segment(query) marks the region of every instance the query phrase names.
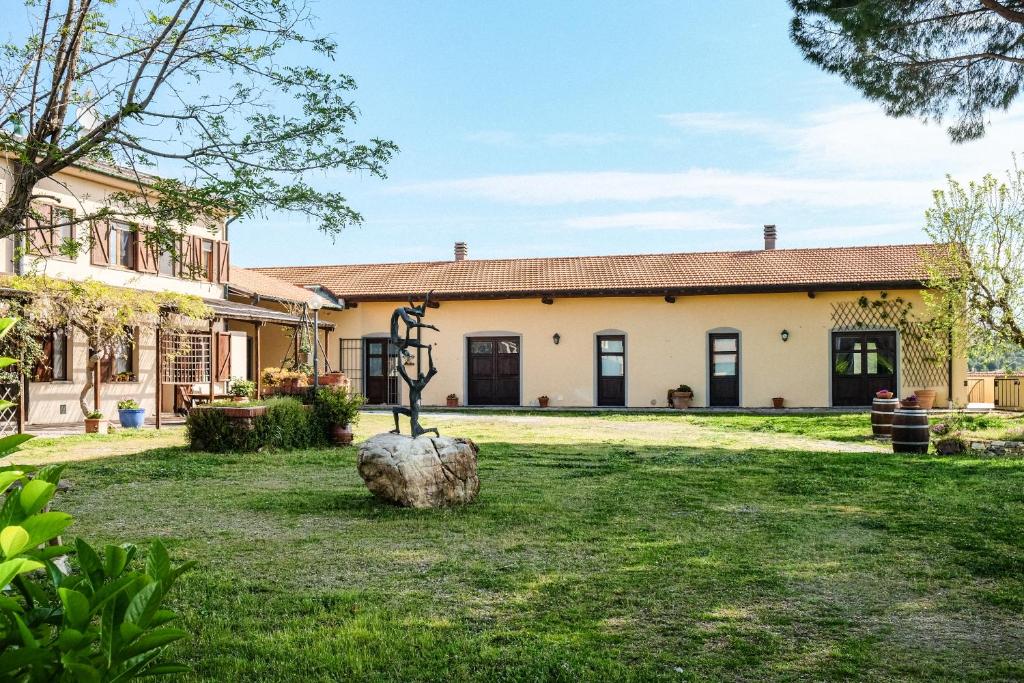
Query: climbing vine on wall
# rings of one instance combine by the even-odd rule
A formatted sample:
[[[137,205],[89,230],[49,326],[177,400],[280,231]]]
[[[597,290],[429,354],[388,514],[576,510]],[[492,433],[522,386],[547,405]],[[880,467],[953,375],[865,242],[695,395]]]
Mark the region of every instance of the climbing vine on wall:
[[[947,360],[949,349],[946,336],[930,321],[916,320],[913,315],[913,303],[899,296],[890,298],[888,292],[882,291],[877,298],[862,296],[855,300],[837,302],[832,305],[833,331],[851,331],[871,329],[890,329],[899,332],[901,344],[901,369],[905,383],[920,387],[947,385],[949,379]]]

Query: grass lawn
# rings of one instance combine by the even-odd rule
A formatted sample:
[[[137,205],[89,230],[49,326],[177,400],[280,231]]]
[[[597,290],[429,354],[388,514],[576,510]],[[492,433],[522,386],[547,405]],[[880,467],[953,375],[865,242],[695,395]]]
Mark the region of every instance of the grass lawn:
[[[458,510],[414,511],[390,508],[371,499],[354,469],[355,449],[219,456],[185,451],[181,431],[134,437],[40,439],[28,444],[16,461],[74,460],[64,475],[74,486],[58,505],[77,516],[72,531],[97,542],[165,540],[176,560],[195,559],[202,565],[183,580],[173,597],[193,638],[174,646],[174,654],[194,667],[187,681],[391,680],[675,680],[1024,679],[1024,460],[896,456],[862,437],[869,430],[867,416],[507,416],[447,414],[424,422],[479,442],[482,489],[477,504]],[[366,415],[357,432],[365,436],[385,429],[390,415]]]

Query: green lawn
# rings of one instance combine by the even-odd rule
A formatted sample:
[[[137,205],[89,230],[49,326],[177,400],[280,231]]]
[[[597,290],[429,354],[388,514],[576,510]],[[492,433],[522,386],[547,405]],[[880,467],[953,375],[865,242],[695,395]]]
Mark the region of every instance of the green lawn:
[[[416,511],[395,509],[371,500],[354,469],[355,449],[221,456],[184,451],[180,432],[141,438],[40,440],[27,445],[20,461],[74,459],[65,475],[75,486],[58,504],[78,517],[73,531],[100,542],[165,539],[175,559],[200,562],[175,593],[176,606],[194,637],[174,646],[174,654],[194,667],[187,681],[386,680],[763,680],[1024,679],[1024,460],[896,456],[866,439],[867,416],[635,416],[447,415],[426,420],[448,434],[469,436],[480,444],[481,496],[475,505],[458,510]],[[357,431],[364,436],[384,429],[389,415],[367,415]]]

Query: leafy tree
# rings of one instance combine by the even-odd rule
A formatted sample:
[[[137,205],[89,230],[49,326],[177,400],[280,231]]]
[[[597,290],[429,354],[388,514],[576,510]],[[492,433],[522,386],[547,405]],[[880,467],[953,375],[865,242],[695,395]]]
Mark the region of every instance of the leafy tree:
[[[934,243],[946,246],[928,256],[929,275],[933,289],[926,293],[926,300],[937,324],[948,331],[961,348],[968,349],[975,363],[1024,349],[1024,170],[1015,165],[1002,181],[990,173],[978,182],[970,182],[965,186],[949,177],[947,189],[934,191],[934,204],[926,213],[926,232]]]
[[[986,112],[1007,108],[1018,95],[1024,78],[1024,3],[1019,0],[789,0],[795,13],[790,34],[807,59],[859,89],[866,97],[881,102],[886,113],[894,117],[915,116],[939,122],[948,115],[956,120],[948,130],[952,140],[960,142],[984,136]]]
[[[339,193],[315,189],[310,176],[338,169],[385,177],[385,166],[397,149],[392,142],[375,138],[359,144],[346,133],[358,113],[348,94],[356,87],[352,77],[323,71],[310,64],[318,58],[334,58],[335,42],[309,32],[315,21],[302,0],[150,0],[131,4],[109,0],[24,0],[24,14],[5,7],[7,20],[28,16],[22,39],[0,45],[0,125],[0,154],[7,156],[7,196],[0,208],[0,238],[26,231],[26,218],[43,219],[32,203],[45,197],[36,184],[75,164],[118,174],[130,181],[134,189],[109,194],[98,209],[83,207],[72,216],[60,215],[55,226],[117,216],[154,226],[145,236],[149,247],[176,254],[180,225],[216,224],[226,216],[249,217],[271,210],[301,211],[315,218],[320,229],[332,235],[362,218]],[[173,177],[157,178],[144,172],[158,164],[173,171]],[[72,252],[82,245],[65,244]]]

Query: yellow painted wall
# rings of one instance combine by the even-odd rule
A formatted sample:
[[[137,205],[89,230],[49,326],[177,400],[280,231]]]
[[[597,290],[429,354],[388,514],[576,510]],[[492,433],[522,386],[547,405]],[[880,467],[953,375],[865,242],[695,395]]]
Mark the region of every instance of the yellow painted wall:
[[[711,330],[730,329],[740,332],[741,404],[745,407],[768,407],[773,396],[784,396],[789,407],[822,407],[831,405],[830,339],[832,303],[857,300],[861,295],[876,299],[878,291],[819,293],[812,299],[805,293],[694,296],[680,297],[672,305],[657,297],[558,298],[549,306],[536,299],[473,301],[443,301],[439,309],[430,309],[425,320],[441,329],[440,333],[424,330],[424,339],[435,344],[434,357],[439,371],[424,393],[424,405],[442,405],[450,392],[465,400],[466,337],[505,333],[521,336],[521,404],[537,405],[537,396],[547,394],[553,406],[591,406],[596,404],[596,333],[625,333],[627,406],[634,407],[665,406],[666,390],[685,382],[695,390],[694,406],[707,405],[707,334]],[[339,339],[387,334],[392,310],[402,302],[364,303],[353,309],[322,314],[337,325],[329,349],[331,365],[339,365]],[[954,401],[962,404],[967,360],[959,357],[954,364]],[[923,309],[918,291],[889,292],[892,297],[901,296]],[[908,385],[901,365],[901,396],[923,387]],[[935,387],[938,406],[946,403],[947,387]],[[784,328],[791,334],[787,343],[779,337]],[[560,345],[553,344],[552,334],[561,335]]]

